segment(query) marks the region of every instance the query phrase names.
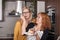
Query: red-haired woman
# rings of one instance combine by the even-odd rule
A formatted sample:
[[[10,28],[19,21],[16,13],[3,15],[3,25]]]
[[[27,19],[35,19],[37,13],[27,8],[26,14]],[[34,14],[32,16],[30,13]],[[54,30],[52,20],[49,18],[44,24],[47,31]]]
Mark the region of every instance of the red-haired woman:
[[[49,16],[45,13],[43,12],[37,14],[36,22],[35,26],[28,31],[29,32],[33,34],[34,35],[29,35],[27,36],[27,40],[46,40],[46,38],[48,35],[48,30],[52,29],[51,28],[51,24]],[[34,33],[31,32],[34,31]]]
[[[37,14],[36,23],[37,24],[35,28],[36,31],[38,35],[36,36],[37,38],[37,40],[46,40],[46,38],[48,34],[48,30],[52,29],[51,28],[51,24],[49,16],[45,13],[43,12],[41,12]]]

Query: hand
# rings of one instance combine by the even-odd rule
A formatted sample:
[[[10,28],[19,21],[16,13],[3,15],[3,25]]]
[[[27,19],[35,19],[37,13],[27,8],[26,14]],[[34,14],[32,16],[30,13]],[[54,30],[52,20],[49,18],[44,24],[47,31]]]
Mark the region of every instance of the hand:
[[[19,17],[24,21],[26,21],[25,17],[22,15]]]
[[[34,26],[35,32],[38,30],[37,26]]]
[[[33,28],[32,28],[30,29],[29,29],[28,33],[33,34],[33,36],[35,32]]]

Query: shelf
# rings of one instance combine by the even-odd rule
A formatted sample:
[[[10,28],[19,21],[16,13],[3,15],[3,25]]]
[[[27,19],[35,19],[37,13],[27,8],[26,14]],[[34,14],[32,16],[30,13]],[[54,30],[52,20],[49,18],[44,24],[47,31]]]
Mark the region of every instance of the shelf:
[[[0,39],[6,39],[7,38],[12,39],[14,37],[0,37]]]
[[[18,15],[7,15],[10,17],[21,17]]]

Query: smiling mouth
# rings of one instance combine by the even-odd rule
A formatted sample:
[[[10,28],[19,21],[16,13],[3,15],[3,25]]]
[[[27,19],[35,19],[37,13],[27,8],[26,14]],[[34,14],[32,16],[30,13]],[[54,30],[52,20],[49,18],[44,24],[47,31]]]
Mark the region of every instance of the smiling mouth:
[[[27,17],[26,15],[25,17]]]

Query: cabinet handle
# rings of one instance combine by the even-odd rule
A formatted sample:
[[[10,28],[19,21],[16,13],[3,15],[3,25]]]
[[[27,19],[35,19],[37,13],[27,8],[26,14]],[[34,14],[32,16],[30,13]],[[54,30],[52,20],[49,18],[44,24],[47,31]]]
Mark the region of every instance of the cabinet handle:
[[[4,28],[2,27],[0,27],[0,28]]]

